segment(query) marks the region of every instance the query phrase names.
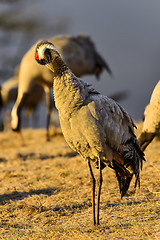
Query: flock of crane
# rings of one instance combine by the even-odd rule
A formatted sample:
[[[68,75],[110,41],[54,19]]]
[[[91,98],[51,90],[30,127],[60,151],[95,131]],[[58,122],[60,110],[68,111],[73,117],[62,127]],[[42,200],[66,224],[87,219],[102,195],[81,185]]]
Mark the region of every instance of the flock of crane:
[[[80,35],[75,37],[67,35],[62,35],[50,39],[46,41],[38,41],[24,56],[20,64],[16,70],[14,77],[5,82],[0,89],[0,106],[1,108],[10,101],[15,101],[11,114],[11,128],[15,131],[20,131],[21,127],[21,111],[24,106],[33,109],[43,98],[43,92],[46,92],[47,112],[47,139],[49,139],[49,128],[52,102],[51,101],[49,92],[53,85],[55,104],[59,114],[61,128],[66,141],[73,150],[79,153],[88,164],[91,181],[92,197],[92,207],[93,221],[94,225],[99,225],[99,213],[101,189],[103,180],[102,175],[102,170],[107,166],[113,169],[118,180],[121,197],[125,195],[128,189],[133,176],[135,174],[135,187],[140,184],[140,169],[142,169],[144,158],[144,150],[152,140],[158,131],[160,126],[159,122],[160,108],[159,110],[160,103],[159,99],[160,81],[158,83],[153,92],[149,105],[146,107],[142,133],[137,139],[134,133],[134,127],[136,127],[132,119],[126,111],[120,105],[112,99],[102,95],[98,92],[89,84],[78,77],[88,74],[95,74],[98,78],[104,68],[110,74],[112,74],[110,67],[98,52],[94,44],[89,36]],[[96,163],[99,173],[98,179],[95,179],[92,162]],[[95,209],[96,184],[97,186],[97,213]]]

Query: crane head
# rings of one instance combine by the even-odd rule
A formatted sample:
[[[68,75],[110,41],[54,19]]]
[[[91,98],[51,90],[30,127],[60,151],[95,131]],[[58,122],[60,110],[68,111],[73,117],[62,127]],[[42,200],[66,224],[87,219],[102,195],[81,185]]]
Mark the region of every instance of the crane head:
[[[38,63],[42,65],[50,64],[57,55],[60,56],[59,52],[58,51],[55,46],[51,43],[47,41],[41,41],[37,44],[35,54],[35,58]]]

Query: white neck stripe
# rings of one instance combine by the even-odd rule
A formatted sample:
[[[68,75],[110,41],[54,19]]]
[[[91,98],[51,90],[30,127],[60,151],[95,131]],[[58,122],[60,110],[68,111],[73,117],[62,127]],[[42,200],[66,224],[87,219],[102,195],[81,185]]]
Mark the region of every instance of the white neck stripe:
[[[45,45],[41,45],[38,50],[39,59],[43,59],[44,57],[44,53],[46,49],[50,49],[55,51],[59,54],[58,50],[57,49],[54,45],[50,44],[43,44]]]

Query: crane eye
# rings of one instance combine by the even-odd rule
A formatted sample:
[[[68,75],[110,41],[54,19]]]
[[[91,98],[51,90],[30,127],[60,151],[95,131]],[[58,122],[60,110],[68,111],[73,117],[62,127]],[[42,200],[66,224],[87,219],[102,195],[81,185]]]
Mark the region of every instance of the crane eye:
[[[43,65],[45,65],[46,64],[46,60],[45,59],[42,59],[38,61]]]

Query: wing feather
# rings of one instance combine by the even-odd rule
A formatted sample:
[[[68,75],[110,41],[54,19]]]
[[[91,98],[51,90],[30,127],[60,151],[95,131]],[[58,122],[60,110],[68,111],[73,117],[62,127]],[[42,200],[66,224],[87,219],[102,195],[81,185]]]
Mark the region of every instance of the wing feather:
[[[134,135],[134,124],[127,112],[121,107],[113,100],[107,97],[100,94],[95,94],[91,95],[90,93],[89,98],[90,102],[94,101],[94,104],[88,104],[90,111],[94,118],[96,118],[104,131],[106,136],[106,140],[109,145],[113,148],[118,149],[123,145],[132,137],[132,132]]]

